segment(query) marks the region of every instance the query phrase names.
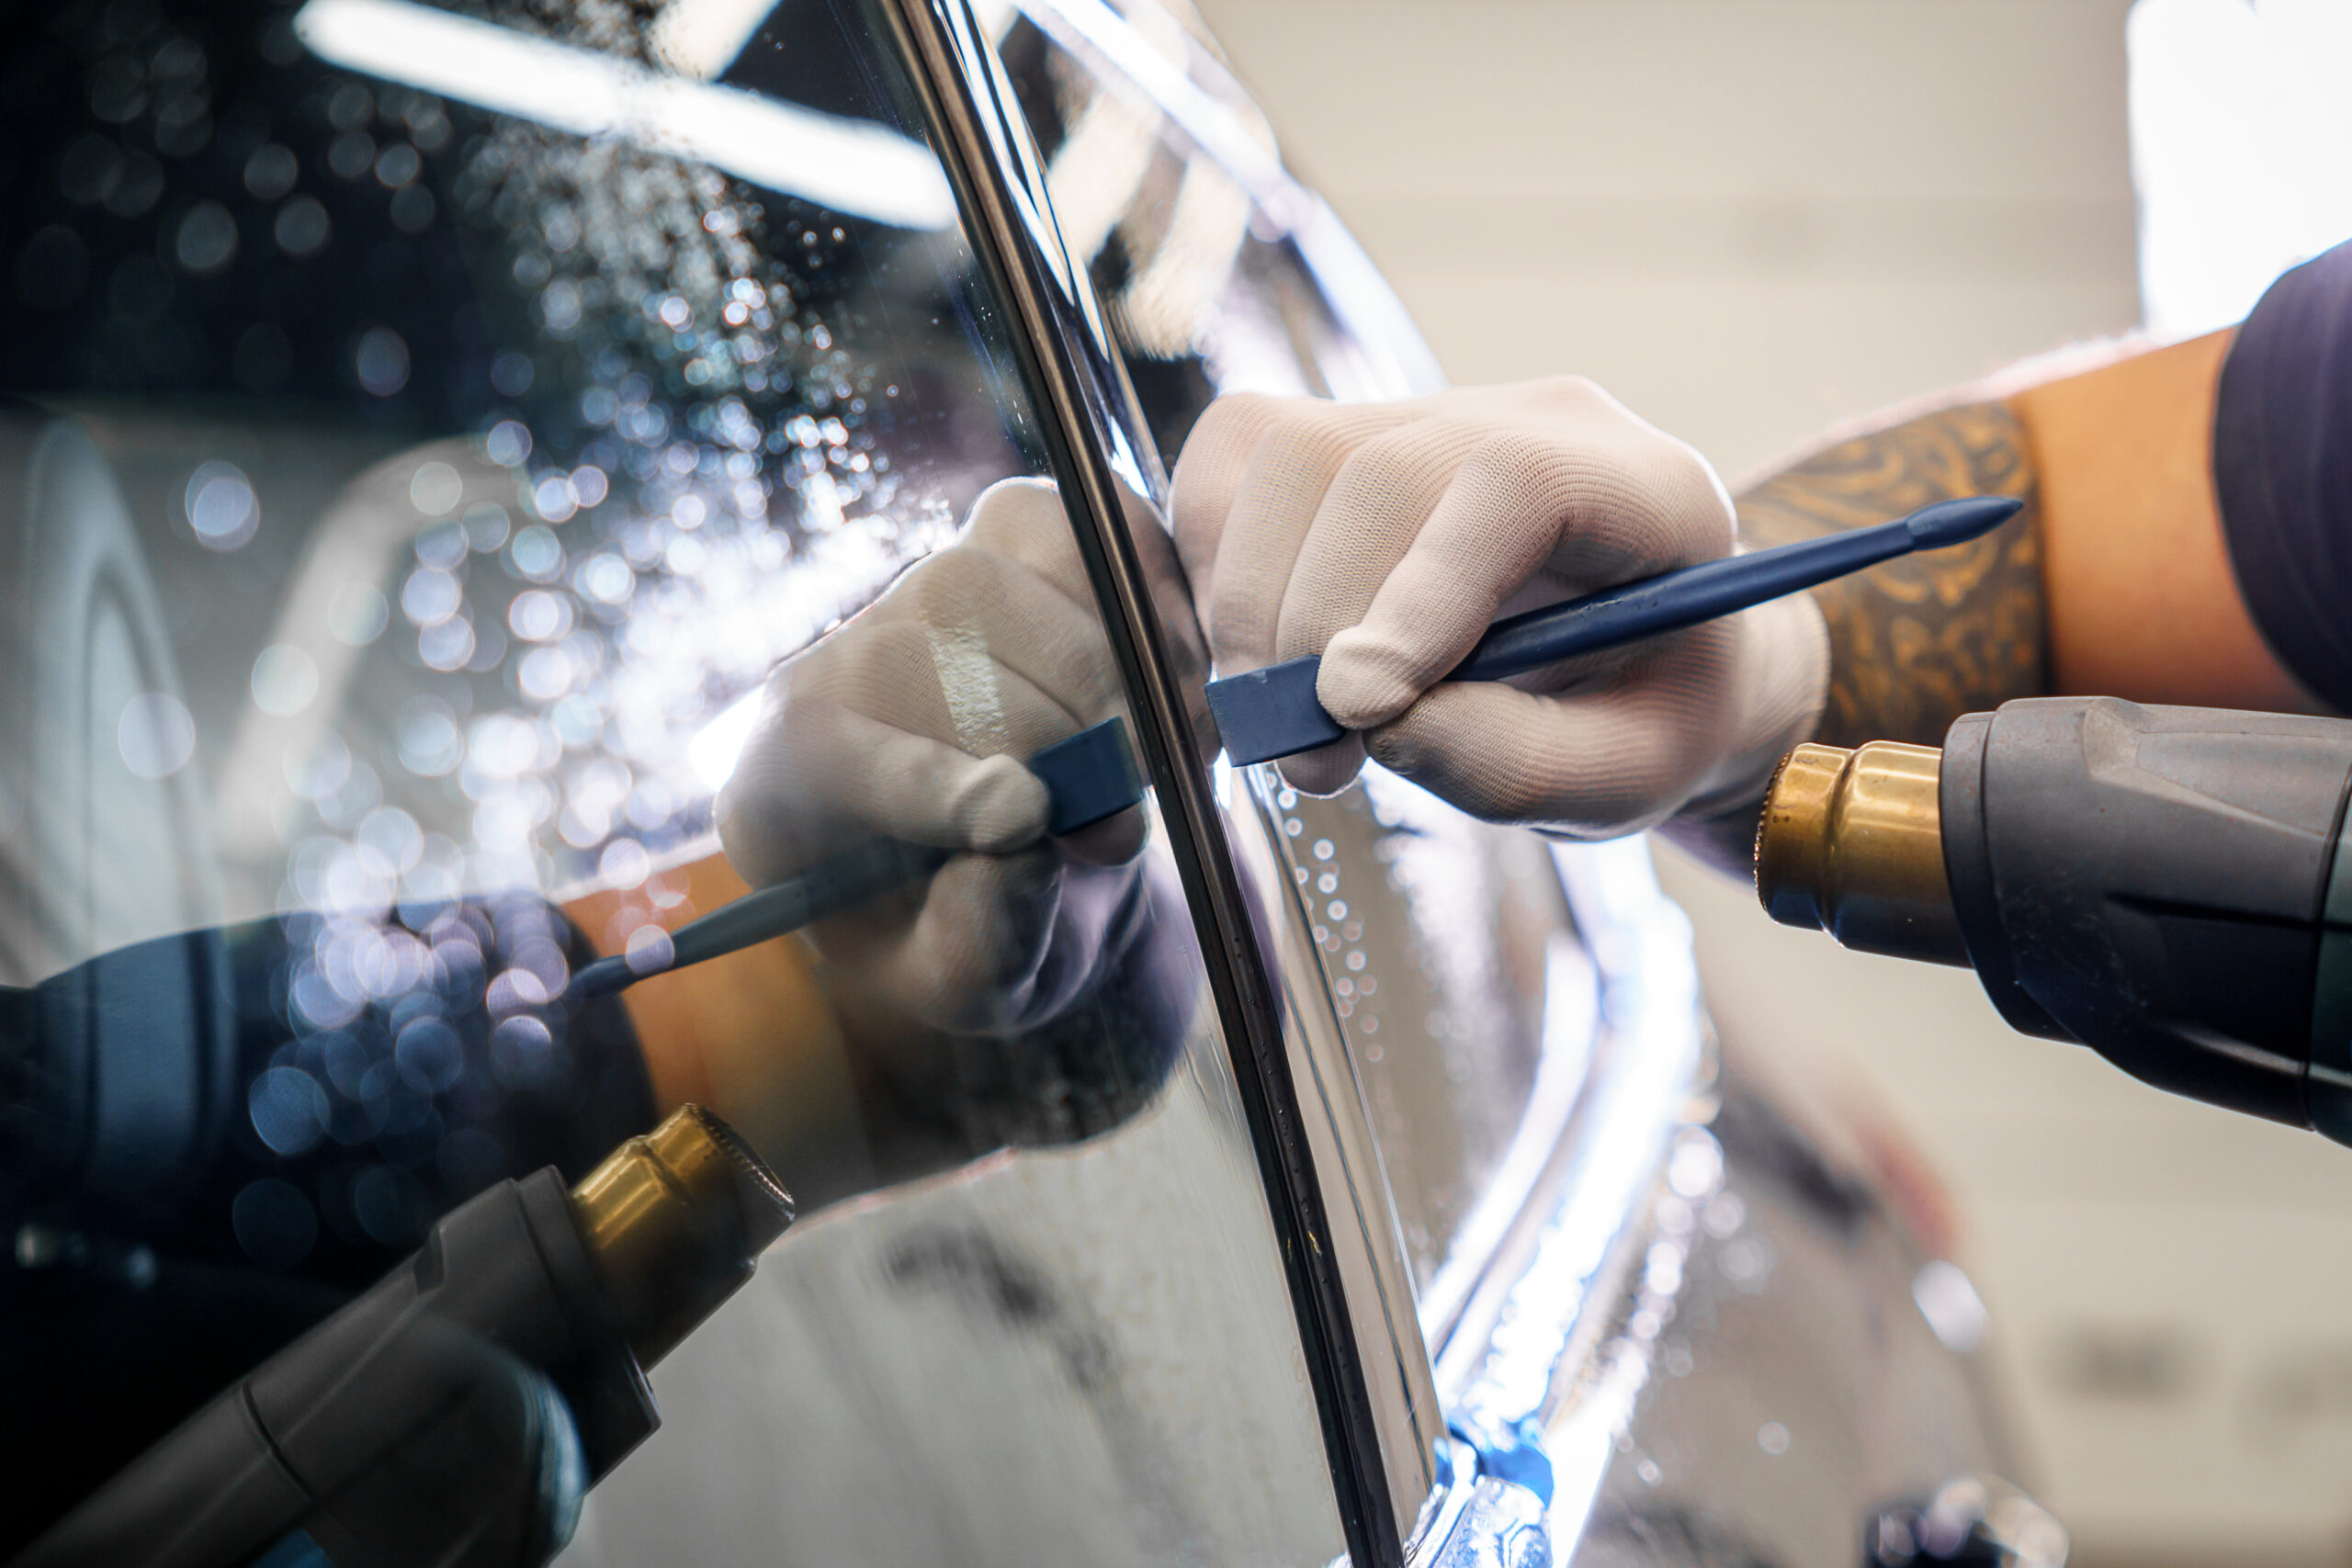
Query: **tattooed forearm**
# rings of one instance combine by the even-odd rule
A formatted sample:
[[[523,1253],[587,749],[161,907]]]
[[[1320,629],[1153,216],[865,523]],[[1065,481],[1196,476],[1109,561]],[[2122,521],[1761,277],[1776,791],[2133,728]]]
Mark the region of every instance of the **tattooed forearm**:
[[[2027,502],[2019,517],[1969,546],[1908,556],[1813,590],[1828,626],[1832,665],[1825,709],[1814,739],[1844,747],[1883,739],[1938,745],[1953,718],[2046,691],[2045,620],[2040,564],[2039,521],[2030,454],[2018,422],[2002,403],[1981,402],[1939,411],[1827,447],[1750,487],[1736,498],[1741,536],[1750,547],[1763,547],[1894,519],[1935,501],[1973,494],[2014,494]],[[1736,875],[1748,872],[1757,812],[1754,806],[1709,820],[1669,823],[1662,834],[1702,859]]]
[[[1953,718],[2046,690],[2045,637],[2035,489],[2023,430],[2004,405],[1987,401],[1948,409],[1828,447],[1755,485],[1737,498],[1741,536],[1756,548],[1890,520],[1934,501],[1971,494],[2007,494],[2026,500],[2023,514],[1983,539],[1961,547],[1911,555],[1813,590],[1827,622],[1831,644],[1831,682],[1817,740],[1848,747],[1881,738],[1938,745]]]

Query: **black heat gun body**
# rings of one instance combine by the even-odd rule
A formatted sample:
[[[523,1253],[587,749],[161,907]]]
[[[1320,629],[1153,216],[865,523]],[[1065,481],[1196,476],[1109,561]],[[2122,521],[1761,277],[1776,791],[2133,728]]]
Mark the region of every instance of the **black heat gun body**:
[[[1880,742],[1853,750],[1808,744],[1785,760],[1768,796],[1757,840],[1757,886],[1767,911],[1782,923],[1826,930],[1851,948],[1973,967],[2004,1019],[2024,1032],[2083,1043],[2156,1088],[2352,1141],[2352,853],[2345,852],[2346,797],[2352,797],[2352,721],[2073,697],[2021,700],[1955,722],[1942,750]]]

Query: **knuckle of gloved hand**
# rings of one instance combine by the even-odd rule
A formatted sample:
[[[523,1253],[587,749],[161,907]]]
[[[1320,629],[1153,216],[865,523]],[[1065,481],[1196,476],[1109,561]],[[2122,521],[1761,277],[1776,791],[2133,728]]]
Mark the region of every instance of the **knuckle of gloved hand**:
[[[1679,535],[1694,559],[1713,558],[1731,551],[1736,522],[1728,494],[1704,457],[1684,443],[1653,430],[1637,476],[1659,522]]]
[[[977,761],[949,784],[948,814],[961,845],[985,854],[1004,854],[1024,848],[1042,837],[1051,806],[1045,784],[1011,756],[998,755]]]
[[[1221,454],[1220,449],[1238,441],[1254,445],[1256,432],[1269,418],[1277,417],[1284,405],[1296,400],[1261,392],[1245,391],[1218,396],[1201,412],[1185,441],[1178,466],[1181,473],[1185,460],[1198,455],[1204,460]]]
[[[1456,473],[1455,484],[1479,496],[1520,501],[1521,504],[1507,508],[1510,520],[1540,525],[1557,516],[1593,466],[1588,445],[1547,429],[1489,427],[1478,431],[1467,446]]]
[[[942,611],[957,619],[973,610],[999,558],[984,545],[967,538],[965,542],[933,554],[910,567],[888,599],[899,601],[894,607],[900,615],[912,614],[929,624]]]
[[[922,594],[910,594],[900,600],[891,616],[873,616],[850,637],[842,638],[828,659],[811,663],[807,688],[809,697],[834,703],[896,725],[910,712],[910,696],[936,687],[938,643],[965,629],[961,615],[921,615]]]
[[[1180,528],[1201,518],[1187,504],[1204,494],[1220,491],[1236,478],[1270,431],[1285,418],[1290,405],[1302,400],[1253,392],[1239,392],[1218,397],[1204,410],[1184,438],[1170,484]]]
[[[1071,584],[1083,582],[1083,565],[1070,522],[1056,487],[1045,480],[1008,480],[991,488],[975,506],[971,526],[956,553],[983,558],[977,565],[996,570],[1017,566],[1036,577],[1041,584],[1068,592]]]
[[[754,886],[777,880],[798,867],[786,823],[778,823],[774,807],[779,794],[763,786],[765,780],[741,769],[714,803],[714,819],[720,843],[728,861],[747,882]]]
[[[1250,497],[1263,503],[1294,490],[1309,492],[1329,486],[1364,439],[1351,428],[1336,406],[1315,400],[1291,400],[1266,423],[1248,459],[1242,483]]]
[[[1591,540],[1599,552],[1614,558],[1626,576],[1646,575],[1714,559],[1730,553],[1735,540],[1729,506],[1713,487],[1712,473],[1703,473],[1697,481],[1673,469],[1628,468],[1607,476],[1589,502],[1596,523]]]
[[[1329,465],[1329,499],[1345,504],[1328,504],[1317,512],[1315,525],[1318,532],[1335,528],[1358,536],[1384,536],[1401,523],[1419,524],[1437,489],[1428,483],[1433,450],[1442,450],[1442,443],[1472,446],[1477,438],[1472,432],[1441,433],[1434,442],[1430,433],[1418,426],[1408,426],[1370,436],[1352,446]]]
[[[1559,373],[1522,384],[1529,406],[1555,417],[1580,418],[1618,410],[1614,399],[1591,378],[1572,373]]]

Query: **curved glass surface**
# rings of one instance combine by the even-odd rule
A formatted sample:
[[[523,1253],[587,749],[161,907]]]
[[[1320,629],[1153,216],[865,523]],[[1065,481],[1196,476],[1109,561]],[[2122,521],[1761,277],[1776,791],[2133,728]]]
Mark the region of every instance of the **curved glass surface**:
[[[1009,23],[1001,49],[1022,90],[1063,232],[1101,292],[1132,382],[1170,467],[1192,423],[1213,397],[1236,390],[1347,399],[1403,396],[1426,389],[1434,372],[1399,307],[1320,202],[1283,174],[1265,119],[1223,69],[1213,40],[1187,8],[1097,0],[1035,0]],[[1290,983],[1340,1021],[1378,1143],[1416,1286],[1428,1292],[1487,1195],[1528,1114],[1549,1032],[1566,1057],[1589,1048],[1592,980],[1546,847],[1531,835],[1489,829],[1374,764],[1351,788],[1328,801],[1301,796],[1261,768],[1236,802],[1264,816],[1290,886],[1267,891],[1291,907],[1317,962]],[[1572,1067],[1547,1096],[1556,1118],[1574,1096]],[[1438,1293],[1458,1306],[1458,1280]]]
[[[0,345],[0,697],[20,742],[0,756],[0,1213],[16,1243],[0,1281],[9,1357],[0,1546],[23,1541],[182,1418],[362,1291],[469,1198],[551,1164],[568,1182],[677,1104],[714,1109],[779,1173],[805,1217],[743,1290],[652,1374],[666,1426],[594,1492],[568,1561],[1328,1562],[1341,1539],[1280,1257],[1192,929],[1148,794],[1093,825],[1049,833],[1044,788],[1012,762],[1128,711],[999,302],[982,281],[885,32],[854,4],[434,6],[405,0],[87,0],[10,23],[0,148],[12,330]],[[685,924],[765,884],[836,905],[808,929],[666,974]],[[645,977],[616,998],[579,988],[600,957]],[[842,858],[897,844],[879,886],[850,885]]]

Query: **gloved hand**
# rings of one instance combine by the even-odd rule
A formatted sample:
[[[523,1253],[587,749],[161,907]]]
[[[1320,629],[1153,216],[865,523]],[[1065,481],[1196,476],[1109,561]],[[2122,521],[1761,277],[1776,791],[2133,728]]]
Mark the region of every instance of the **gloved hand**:
[[[1344,787],[1369,754],[1476,816],[1589,840],[1637,830],[1679,813],[1710,815],[1759,796],[1780,755],[1812,733],[1826,690],[1827,638],[1820,613],[1804,593],[1687,630],[1497,682],[1440,683],[1494,619],[1730,553],[1735,518],[1725,491],[1699,454],[1639,420],[1588,380],[1564,378],[1365,406],[1248,395],[1222,399],[1204,414],[1182,450],[1172,492],[1176,541],[1221,676],[1319,652],[1318,699],[1357,735],[1280,763],[1293,786],[1321,795]]]
[[[739,874],[756,886],[790,877],[841,850],[883,836],[954,852],[934,875],[814,924],[808,934],[833,971],[881,1001],[934,1027],[963,1033],[1015,1032],[1058,1012],[1106,963],[1105,940],[1135,890],[1146,822],[1139,807],[1067,837],[1047,839],[1048,792],[1021,762],[1041,749],[1122,710],[1120,683],[1069,524],[1054,487],[1039,480],[1006,480],[981,494],[963,538],[910,570],[882,598],[769,677],[757,726],[715,808],[722,847]]]

